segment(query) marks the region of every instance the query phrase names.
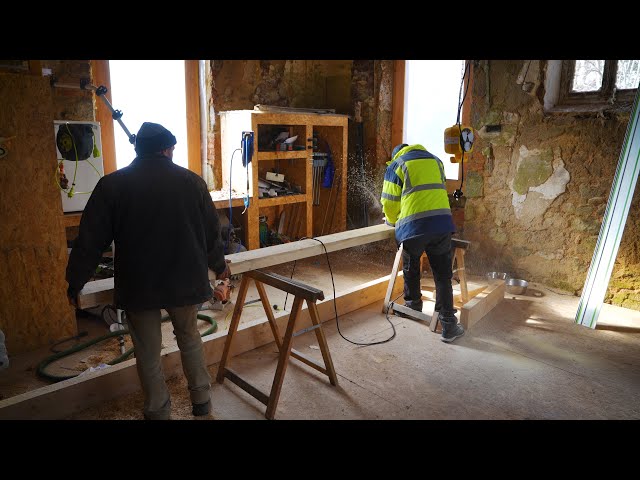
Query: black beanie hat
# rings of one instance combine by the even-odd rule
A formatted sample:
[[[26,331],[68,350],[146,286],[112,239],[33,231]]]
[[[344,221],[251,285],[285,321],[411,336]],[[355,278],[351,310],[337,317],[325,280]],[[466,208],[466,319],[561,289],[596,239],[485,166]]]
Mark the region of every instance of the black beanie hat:
[[[159,152],[165,149],[169,148],[177,143],[175,136],[168,130],[160,124],[148,122],[144,122],[141,127],[136,136],[135,145],[135,150],[138,155]]]
[[[404,144],[400,144],[395,147],[392,152],[391,158],[392,162],[394,158],[399,151],[403,148],[408,146],[408,144],[402,143]]]

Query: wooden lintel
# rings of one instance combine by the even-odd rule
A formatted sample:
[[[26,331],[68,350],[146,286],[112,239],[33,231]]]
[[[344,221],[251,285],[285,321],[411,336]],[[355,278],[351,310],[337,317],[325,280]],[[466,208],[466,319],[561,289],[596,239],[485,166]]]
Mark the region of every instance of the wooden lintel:
[[[50,385],[0,401],[0,420],[17,419],[63,419],[88,408],[127,394],[139,391],[141,387],[137,376],[135,359],[130,359],[111,367]],[[336,297],[337,313],[341,316],[375,302],[383,299],[389,280],[388,275],[339,293]],[[267,318],[265,317],[241,325],[235,335],[230,355],[234,356],[273,342],[273,334]],[[207,365],[212,365],[220,362],[226,337],[226,330],[203,337],[204,354]],[[162,355],[163,370],[167,379],[183,374],[179,348],[175,346],[164,351]],[[321,323],[335,320],[333,298],[328,298],[316,304]],[[307,307],[305,305],[299,315],[295,325],[302,328],[313,324]],[[282,312],[275,317],[279,327],[284,329],[288,320],[288,313]],[[394,295],[402,290],[402,282],[397,282]]]

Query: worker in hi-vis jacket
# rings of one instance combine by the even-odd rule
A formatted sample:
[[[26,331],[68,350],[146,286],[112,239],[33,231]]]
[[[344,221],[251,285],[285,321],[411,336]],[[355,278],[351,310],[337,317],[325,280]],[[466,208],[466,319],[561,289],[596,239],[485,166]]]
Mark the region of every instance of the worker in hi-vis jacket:
[[[442,326],[441,340],[448,343],[463,335],[465,330],[457,321],[453,304],[452,277],[452,235],[456,230],[453,221],[446,189],[444,167],[440,159],[426,150],[422,145],[399,144],[393,150],[391,159],[387,164],[382,190],[381,201],[386,224],[395,227],[395,238],[398,246],[403,245],[402,259],[403,263],[404,289],[405,306],[417,311],[422,311],[423,305],[420,284],[420,260],[422,253],[426,253],[433,273],[436,291],[435,313]],[[400,316],[406,316],[399,312],[395,313]]]

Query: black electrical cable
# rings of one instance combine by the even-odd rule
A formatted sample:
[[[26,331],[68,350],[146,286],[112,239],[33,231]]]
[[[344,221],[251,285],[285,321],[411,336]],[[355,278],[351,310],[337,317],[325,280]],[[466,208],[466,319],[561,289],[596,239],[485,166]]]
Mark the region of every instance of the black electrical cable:
[[[77,334],[77,335],[66,338],[59,341],[51,345],[50,350],[54,353],[59,353],[63,350],[56,350],[54,347],[72,340],[74,340],[78,341],[79,339],[84,337],[88,335],[88,331],[82,331]]]
[[[323,242],[317,238],[309,238],[312,240],[318,241],[323,247],[327,261],[331,277],[333,290],[333,301],[337,330],[343,339],[353,344],[363,346],[368,346],[386,343],[395,338],[396,334],[395,327],[388,316],[389,304],[387,307],[386,314],[386,318],[392,326],[393,334],[388,338],[379,342],[365,343],[355,342],[345,337],[340,330],[338,316],[336,300],[336,295],[334,279],[330,263],[327,249]],[[296,261],[295,260],[290,279],[293,279],[293,273],[295,270]],[[288,294],[288,292],[284,304],[284,308],[286,311],[286,305]],[[304,237],[299,240],[309,239],[308,237]]]
[[[465,70],[464,70],[459,91],[459,103],[456,122],[459,128],[459,131],[461,131],[460,126],[461,126],[460,119],[461,112],[464,101],[466,98],[470,82],[468,78],[464,94],[461,100],[462,90],[463,86],[465,77],[469,71],[470,62],[466,60]],[[462,188],[464,180],[464,146],[461,145],[462,149],[461,164],[461,179],[459,189],[454,192],[454,196],[456,199],[462,196]]]
[[[469,85],[470,82],[467,82],[464,95],[461,101],[462,90],[464,83],[464,79],[469,69],[470,62],[466,60],[465,70],[464,70],[459,91],[459,104],[458,108],[456,124],[460,125],[460,117],[463,103],[466,97]]]
[[[230,162],[229,167],[230,165],[229,178],[229,223],[227,239],[225,247],[228,253],[232,253],[229,250],[230,239],[232,228],[232,172],[233,158],[236,152],[241,150],[241,148],[238,148],[233,151]]]
[[[111,332],[99,337],[77,345],[67,350],[59,352],[42,360],[38,365],[36,371],[38,375],[44,378],[55,382],[69,379],[77,376],[83,372],[73,375],[56,375],[46,372],[46,367],[50,364],[59,359],[65,357],[81,350],[95,344],[114,337],[119,337],[130,333],[127,328]],[[217,329],[217,323],[212,317],[202,314],[197,314],[197,318],[208,321],[212,326],[208,328],[205,332],[201,333],[201,337],[214,333]],[[111,366],[121,362],[135,352],[133,347],[116,358],[106,363]],[[161,322],[171,317],[168,315],[161,318]]]

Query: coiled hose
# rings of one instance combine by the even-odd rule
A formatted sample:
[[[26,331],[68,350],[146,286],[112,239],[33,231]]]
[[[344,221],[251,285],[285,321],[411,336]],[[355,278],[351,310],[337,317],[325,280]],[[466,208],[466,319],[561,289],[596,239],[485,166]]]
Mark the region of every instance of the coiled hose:
[[[70,355],[86,348],[90,346],[114,337],[119,337],[129,333],[129,329],[122,329],[106,334],[102,336],[83,343],[48,357],[41,361],[37,367],[37,374],[41,377],[56,382],[76,377],[82,372],[72,375],[54,375],[45,371],[46,367],[55,361]],[[202,314],[197,314],[197,318],[208,321],[212,326],[202,333],[201,337],[208,335],[217,331],[217,322],[210,316]],[[114,365],[123,361],[129,357],[134,352],[134,348],[132,347],[121,355],[106,363],[109,365]],[[162,317],[162,321],[169,319],[169,315]]]

